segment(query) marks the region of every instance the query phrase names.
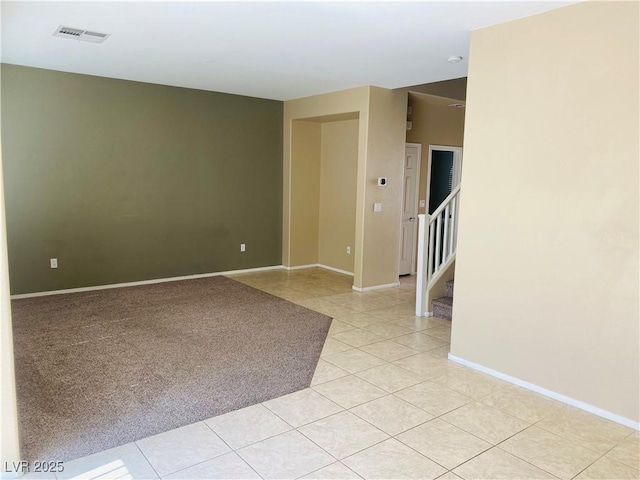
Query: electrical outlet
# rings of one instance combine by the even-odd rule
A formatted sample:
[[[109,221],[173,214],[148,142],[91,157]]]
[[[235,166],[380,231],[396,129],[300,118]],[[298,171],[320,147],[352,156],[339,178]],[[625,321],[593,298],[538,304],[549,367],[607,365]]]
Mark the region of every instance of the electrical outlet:
[[[58,263],[57,258],[51,258],[50,261],[50,267],[51,269],[55,269],[58,268]]]
[[[346,252],[347,254],[351,254],[351,247],[349,246],[346,247]]]
[[[245,252],[246,250],[246,246],[243,242],[240,246],[240,250],[241,252]]]

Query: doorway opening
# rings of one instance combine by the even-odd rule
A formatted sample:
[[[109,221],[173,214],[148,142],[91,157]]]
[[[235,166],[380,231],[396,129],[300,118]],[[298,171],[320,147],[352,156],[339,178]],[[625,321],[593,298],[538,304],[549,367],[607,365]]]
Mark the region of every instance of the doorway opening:
[[[460,184],[462,156],[462,148],[449,146],[429,145],[428,162],[429,167],[428,178],[428,203],[426,212],[429,216],[433,215],[446,200],[455,188]],[[435,245],[436,251],[431,257],[431,264],[430,268],[435,271],[437,258],[444,258],[445,238],[444,239],[445,229],[440,232],[440,238],[436,238]],[[450,222],[451,216],[450,213],[445,220],[446,223]]]
[[[450,146],[430,145],[428,157],[428,189],[429,195],[427,212],[430,216],[460,183],[462,156],[462,148]]]

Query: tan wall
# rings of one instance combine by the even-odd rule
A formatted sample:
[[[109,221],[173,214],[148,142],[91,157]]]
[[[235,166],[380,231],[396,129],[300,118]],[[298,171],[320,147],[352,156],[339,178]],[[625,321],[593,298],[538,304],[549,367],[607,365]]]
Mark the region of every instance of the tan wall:
[[[312,172],[308,174],[303,171],[306,166],[297,164],[296,155],[297,146],[295,146],[297,133],[293,129],[293,125],[297,120],[352,113],[360,117],[358,143],[358,165],[364,165],[366,150],[366,134],[368,122],[368,86],[334,93],[315,96],[284,102],[283,123],[283,266],[295,266],[318,262],[308,262],[304,261],[307,248],[299,237],[301,225],[304,225],[305,208],[296,208],[299,200],[298,195],[306,196],[304,187],[298,179],[317,174]],[[318,148],[315,150],[319,156],[320,149],[318,136]],[[358,186],[356,196],[361,195]],[[321,124],[316,123],[319,132]]]
[[[437,145],[463,147],[465,110],[441,105],[430,104],[425,100],[420,100],[419,96],[410,96],[410,102],[412,106],[412,113],[409,118],[412,122],[412,129],[406,132],[407,142],[422,144],[421,165],[419,187],[419,199],[425,200],[428,206],[428,186],[429,170],[428,165],[429,145]],[[426,208],[419,208],[419,213],[426,213]]]
[[[357,164],[358,158],[358,140],[359,120],[351,120],[321,123],[321,155],[318,256],[318,263],[353,273],[354,255],[346,253],[346,247],[350,246],[353,250],[355,243]]]
[[[585,2],[514,22],[472,32],[455,293],[452,354],[638,422],[640,418],[639,287],[638,251],[639,237],[639,71],[638,2]]]
[[[464,101],[466,99],[467,77],[462,77],[460,78],[411,86],[398,89],[409,92],[417,92]]]
[[[21,460],[18,428],[17,407],[12,330],[10,290],[9,285],[5,208],[4,201],[2,149],[0,144],[0,426],[0,461],[4,467],[8,465],[15,465]]]
[[[367,144],[367,159],[366,170],[359,179],[366,187],[364,210],[364,220],[362,268],[362,288],[398,283],[401,213],[401,203],[405,145],[407,92],[397,92],[380,88],[371,87],[369,111],[369,124]],[[377,179],[382,176],[388,178],[388,185],[384,187],[377,186]],[[373,209],[374,203],[382,203],[382,212],[374,213]]]
[[[321,124],[312,122],[300,121],[294,121],[292,125],[292,137],[291,154],[293,169],[291,196],[296,199],[291,205],[291,216],[296,220],[292,224],[291,235],[292,243],[297,246],[292,252],[291,265],[305,265],[318,263],[319,216],[320,202]]]
[[[400,192],[405,136],[405,121],[407,93],[372,87],[361,87],[349,90],[288,101],[284,103],[283,179],[284,183],[283,208],[283,265],[288,266],[297,266],[298,252],[302,247],[294,234],[299,229],[296,225],[301,219],[301,212],[296,210],[297,196],[301,190],[297,180],[298,176],[293,144],[292,123],[299,119],[315,119],[345,114],[353,114],[359,116],[358,135],[358,159],[356,193],[355,245],[352,253],[354,261],[354,287],[363,288],[397,282],[400,215]],[[390,187],[377,187],[378,176],[387,176],[390,180]],[[383,202],[383,212],[373,215],[373,202]]]

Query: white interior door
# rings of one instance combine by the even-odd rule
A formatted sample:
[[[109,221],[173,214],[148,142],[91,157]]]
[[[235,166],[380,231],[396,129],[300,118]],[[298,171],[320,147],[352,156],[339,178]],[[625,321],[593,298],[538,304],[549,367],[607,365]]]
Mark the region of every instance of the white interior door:
[[[417,224],[418,202],[418,190],[421,153],[421,145],[417,144],[407,143],[405,147],[405,159],[403,180],[402,209],[402,217],[400,237],[400,246],[399,275],[405,275],[415,273],[416,244]]]

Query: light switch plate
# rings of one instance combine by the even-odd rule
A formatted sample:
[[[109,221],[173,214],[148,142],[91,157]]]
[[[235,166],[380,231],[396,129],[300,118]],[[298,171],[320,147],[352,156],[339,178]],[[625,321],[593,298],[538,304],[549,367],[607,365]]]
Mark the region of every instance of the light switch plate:
[[[380,203],[374,203],[374,212],[381,212],[382,210],[382,204]]]
[[[419,207],[421,208],[425,208],[426,206],[426,200],[422,199],[420,200],[419,201]]]

